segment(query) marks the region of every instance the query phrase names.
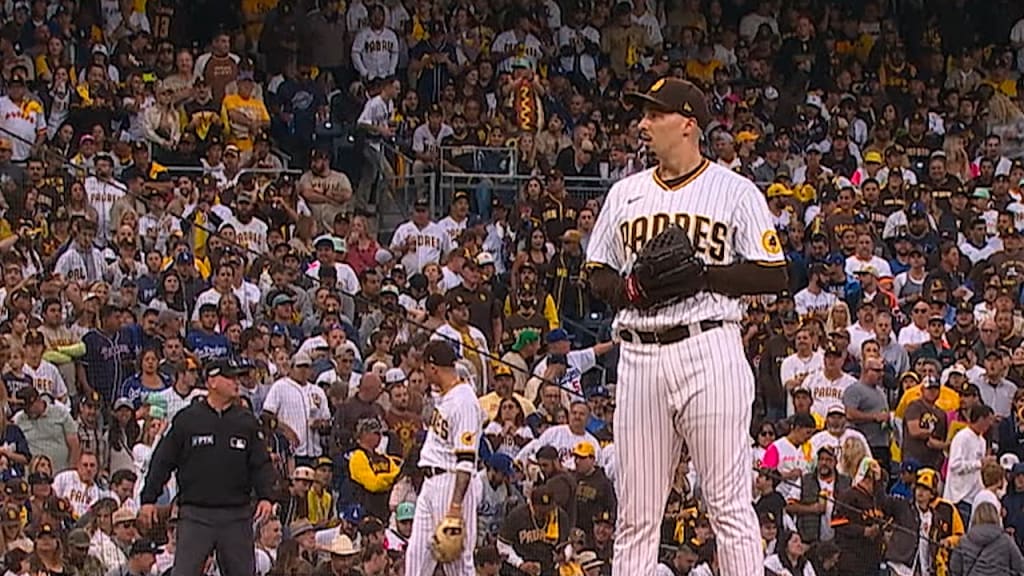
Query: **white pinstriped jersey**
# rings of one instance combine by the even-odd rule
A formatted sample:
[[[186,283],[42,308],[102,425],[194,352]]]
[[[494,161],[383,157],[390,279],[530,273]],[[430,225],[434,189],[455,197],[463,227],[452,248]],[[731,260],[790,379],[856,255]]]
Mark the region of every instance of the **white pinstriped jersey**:
[[[770,266],[785,266],[784,253],[763,195],[750,180],[706,160],[691,177],[671,188],[661,181],[652,168],[625,178],[612,186],[592,232],[587,254],[589,262],[604,265],[624,273],[629,271],[643,245],[671,223],[677,224],[687,232],[697,253],[709,265],[728,265],[736,262],[751,261]],[[616,317],[616,327],[641,331],[659,331],[704,320],[741,321],[743,309],[741,300],[714,293],[702,292],[691,298],[651,312],[628,309],[621,310]]]
[[[459,383],[438,400],[427,426],[427,434],[418,463],[422,467],[438,468],[450,471],[458,470],[473,473],[476,469],[476,458],[479,441],[482,431],[484,417],[475,393],[472,387],[465,383]]]

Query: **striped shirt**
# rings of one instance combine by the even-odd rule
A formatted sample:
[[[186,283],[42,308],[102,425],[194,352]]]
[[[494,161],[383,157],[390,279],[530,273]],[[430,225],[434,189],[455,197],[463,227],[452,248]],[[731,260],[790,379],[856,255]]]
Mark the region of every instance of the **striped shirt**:
[[[671,186],[660,179],[653,168],[625,178],[613,185],[592,233],[587,255],[590,263],[607,266],[621,272],[629,272],[644,244],[671,224],[677,224],[687,232],[697,254],[710,266],[723,266],[743,261],[750,261],[772,267],[785,265],[782,247],[763,195],[751,181],[705,159],[692,175]],[[740,299],[709,292],[701,292],[693,297],[652,312],[625,308],[616,317],[617,328],[645,331],[662,331],[676,326],[708,320],[740,322],[743,315],[743,305]]]

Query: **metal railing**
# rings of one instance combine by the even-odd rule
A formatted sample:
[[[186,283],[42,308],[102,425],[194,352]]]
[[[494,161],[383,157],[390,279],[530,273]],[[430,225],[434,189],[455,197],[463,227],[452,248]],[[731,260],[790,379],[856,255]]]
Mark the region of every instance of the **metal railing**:
[[[175,176],[190,174],[212,174],[218,171],[208,169],[201,166],[164,165],[170,175]],[[284,174],[289,174],[299,176],[304,172],[301,170],[284,168],[286,169],[254,168],[244,168],[239,171],[239,176],[249,173],[260,175],[269,175],[278,176]]]

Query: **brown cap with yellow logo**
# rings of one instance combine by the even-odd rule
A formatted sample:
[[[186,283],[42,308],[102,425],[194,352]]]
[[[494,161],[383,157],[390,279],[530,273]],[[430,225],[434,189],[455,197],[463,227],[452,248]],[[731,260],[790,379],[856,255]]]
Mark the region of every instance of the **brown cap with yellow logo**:
[[[649,105],[664,111],[678,114],[695,119],[702,129],[707,127],[711,119],[705,95],[696,85],[689,81],[671,77],[665,77],[655,82],[646,93],[626,93],[626,98],[632,100],[638,105]]]

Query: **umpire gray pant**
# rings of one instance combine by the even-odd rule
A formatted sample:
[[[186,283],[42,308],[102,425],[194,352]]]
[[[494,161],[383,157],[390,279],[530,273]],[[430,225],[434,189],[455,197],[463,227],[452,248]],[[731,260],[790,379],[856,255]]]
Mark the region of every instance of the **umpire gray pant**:
[[[249,506],[222,508],[206,508],[186,505],[180,508],[176,537],[175,559],[172,576],[195,576],[203,573],[203,565],[214,550],[221,576],[252,576],[255,572],[253,522],[253,509]]]

